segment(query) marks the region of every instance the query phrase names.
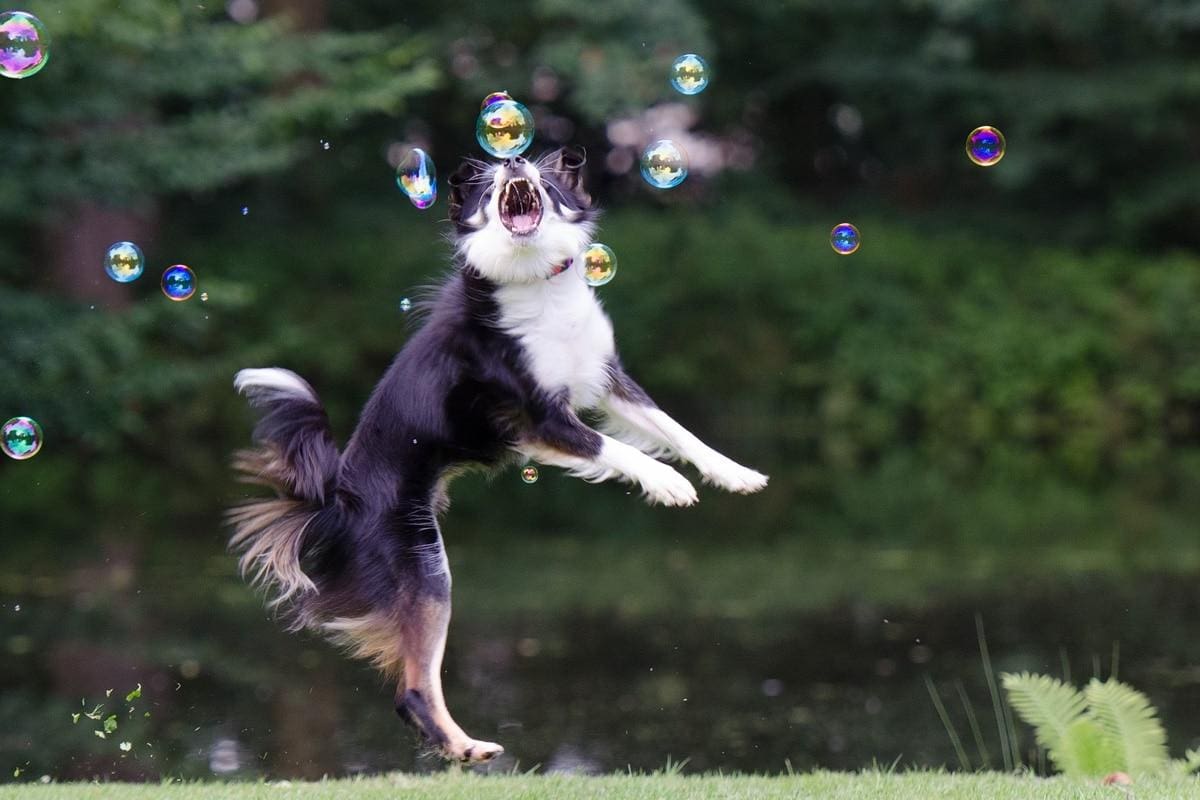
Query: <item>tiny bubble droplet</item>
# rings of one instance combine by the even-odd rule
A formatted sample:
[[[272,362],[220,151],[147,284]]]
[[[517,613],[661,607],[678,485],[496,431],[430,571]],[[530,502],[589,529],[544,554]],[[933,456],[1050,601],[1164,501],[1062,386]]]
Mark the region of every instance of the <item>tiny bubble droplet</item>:
[[[249,210],[248,206],[243,206],[241,209],[241,214],[244,216],[248,216],[249,212]]]
[[[207,292],[202,292],[200,295],[200,299],[202,302],[206,302],[209,298],[209,296]]]
[[[536,467],[531,465],[527,465],[521,469],[521,478],[524,483],[529,484],[536,483],[539,477],[539,473]]]
[[[410,311],[412,307],[412,303],[409,298],[405,297],[400,300],[399,305],[401,312],[406,312]]]
[[[322,139],[320,143],[323,149],[329,151],[331,146],[329,141]]]

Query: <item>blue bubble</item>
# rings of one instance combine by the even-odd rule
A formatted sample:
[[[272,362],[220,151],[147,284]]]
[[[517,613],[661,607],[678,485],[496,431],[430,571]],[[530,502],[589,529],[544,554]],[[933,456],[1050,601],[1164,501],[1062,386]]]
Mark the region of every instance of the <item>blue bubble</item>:
[[[970,160],[977,165],[985,167],[993,166],[1003,158],[1006,150],[1006,142],[1002,133],[994,127],[985,125],[974,129],[968,136],[966,143],[966,152]]]
[[[178,264],[170,267],[164,272],[161,281],[162,291],[167,298],[173,301],[184,301],[192,297],[196,290],[196,279],[192,270],[186,265]]]
[[[43,443],[43,434],[40,425],[30,417],[20,416],[8,420],[0,429],[0,447],[6,455],[17,460],[23,460],[31,458],[39,452]]]
[[[861,245],[859,230],[851,223],[840,223],[831,230],[830,237],[831,246],[838,254],[848,255],[857,251]]]

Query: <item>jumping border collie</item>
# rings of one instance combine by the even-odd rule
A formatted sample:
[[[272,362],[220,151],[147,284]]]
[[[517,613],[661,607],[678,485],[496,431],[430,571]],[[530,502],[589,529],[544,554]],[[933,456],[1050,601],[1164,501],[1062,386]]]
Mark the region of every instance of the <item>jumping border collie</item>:
[[[295,373],[281,368],[245,369],[236,374],[235,386],[260,413],[253,449],[238,453],[234,463],[243,480],[275,489],[277,498],[250,500],[228,512],[243,574],[272,591],[271,605],[285,613],[292,627],[319,630],[396,681],[395,710],[447,758],[467,762],[488,761],[504,751],[499,744],[471,739],[451,718],[442,695],[440,672],[451,609],[451,578],[437,517],[447,508],[447,484],[463,471],[528,459],[594,482],[616,478],[639,486],[649,503],[686,507],[698,501],[693,484],[659,457],[691,462],[708,484],[746,494],[765,488],[767,477],[716,452],[663,412],[625,372],[616,353],[612,326],[574,259],[591,240],[597,215],[582,184],[583,152],[566,147],[532,163],[518,156],[495,164],[469,160],[450,178],[449,210],[460,264],[427,306],[428,319],[400,351],[370,397],[345,451],[339,454],[325,412],[312,387]],[[585,410],[604,420],[597,431],[580,419]]]

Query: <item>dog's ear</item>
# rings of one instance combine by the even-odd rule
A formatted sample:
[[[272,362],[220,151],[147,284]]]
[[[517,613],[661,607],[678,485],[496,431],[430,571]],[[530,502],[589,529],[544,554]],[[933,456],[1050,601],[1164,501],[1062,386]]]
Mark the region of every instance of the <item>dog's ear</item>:
[[[481,170],[478,164],[471,161],[464,161],[453,174],[449,175],[448,182],[450,188],[448,201],[449,209],[449,218],[455,225],[460,224],[463,206],[468,193],[464,187],[472,183]]]
[[[584,169],[586,162],[586,152],[582,147],[566,146],[555,152],[550,159],[549,168],[555,175],[555,179],[563,189],[571,192],[585,208],[591,206],[591,197],[583,187]]]

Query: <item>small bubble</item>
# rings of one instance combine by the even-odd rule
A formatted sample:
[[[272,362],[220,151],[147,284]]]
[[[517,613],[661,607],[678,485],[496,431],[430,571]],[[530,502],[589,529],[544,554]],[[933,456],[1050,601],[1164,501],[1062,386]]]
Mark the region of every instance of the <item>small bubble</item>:
[[[172,301],[184,301],[192,297],[196,289],[196,280],[193,271],[186,265],[176,264],[164,271],[161,281],[161,287],[165,296]]]
[[[207,302],[209,298],[209,296],[207,292],[202,292],[200,295],[200,300],[203,302]]]
[[[107,274],[111,279],[120,283],[128,283],[140,277],[144,270],[144,257],[142,251],[136,244],[126,241],[122,241],[111,244],[104,255],[104,267]]]
[[[676,59],[671,67],[670,80],[671,86],[683,95],[694,95],[703,91],[709,83],[709,76],[707,64],[703,58],[695,54],[685,54]]]
[[[0,429],[0,447],[6,455],[16,460],[24,460],[34,457],[40,450],[43,443],[43,433],[39,424],[30,417],[20,416],[9,419]],[[17,605],[14,610],[19,611],[21,606]]]
[[[241,209],[241,214],[244,216],[248,216],[249,212],[249,210],[248,206],[243,206]]]
[[[527,465],[521,469],[521,478],[524,483],[529,484],[536,483],[539,477],[539,473],[536,467],[531,465]]]
[[[417,209],[424,210],[433,205],[437,197],[436,169],[432,160],[423,149],[413,147],[397,167],[396,176],[397,185]]]
[[[647,147],[640,160],[640,170],[643,177],[651,186],[661,189],[674,188],[683,182],[688,174],[688,158],[683,148],[670,140],[658,140]]]
[[[502,90],[497,92],[493,92],[487,95],[483,100],[481,104],[481,110],[485,109],[491,104],[508,100],[513,100],[507,91]]]
[[[989,167],[996,164],[1003,158],[1006,148],[1005,138],[999,130],[991,126],[984,125],[975,129],[968,135],[966,143],[966,152],[969,158],[974,164],[985,167]]]
[[[7,78],[20,79],[29,77],[40,71],[48,63],[50,41],[45,27],[41,20],[31,14],[20,11],[10,11],[0,14],[0,74]]]
[[[596,287],[602,286],[610,282],[615,276],[617,268],[617,258],[613,250],[605,244],[599,243],[592,243],[582,252],[578,258],[581,263],[585,281],[589,286]]]
[[[831,246],[835,252],[844,255],[848,255],[857,251],[861,245],[859,230],[852,224],[844,222],[837,225],[831,230],[830,237]]]
[[[330,150],[331,145],[329,141],[322,139],[321,138],[320,142],[322,149],[327,151]]]
[[[401,299],[399,303],[399,307],[401,311],[406,313],[411,310],[412,306],[412,301],[406,297]]]
[[[492,156],[499,158],[506,158],[518,155],[528,149],[534,139],[534,119],[532,114],[523,104],[511,99],[491,103],[481,111],[476,124],[476,138],[481,147]]]

